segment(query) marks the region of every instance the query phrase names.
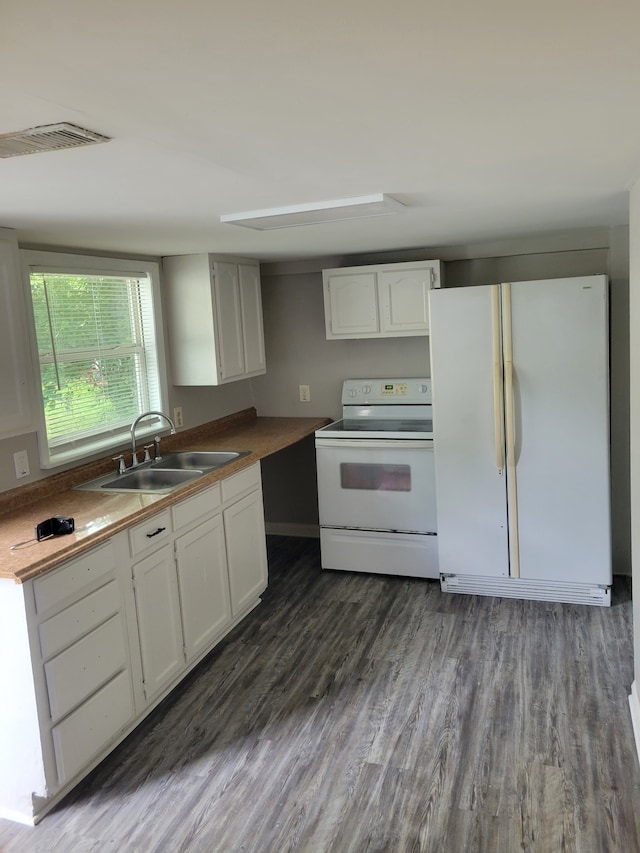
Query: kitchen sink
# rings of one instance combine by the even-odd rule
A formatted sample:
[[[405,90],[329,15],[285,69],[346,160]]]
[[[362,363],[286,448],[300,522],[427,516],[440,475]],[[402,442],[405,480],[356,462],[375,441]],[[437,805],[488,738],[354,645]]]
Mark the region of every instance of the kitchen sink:
[[[215,469],[234,461],[240,457],[248,455],[251,451],[176,451],[152,464],[152,469],[181,469],[188,470],[192,469],[207,470]]]
[[[252,451],[176,451],[156,462],[143,464],[122,474],[112,473],[73,487],[78,490],[151,493],[158,494],[168,494],[183,485],[250,453]]]
[[[156,469],[149,467],[140,467],[123,474],[108,474],[91,481],[75,486],[77,490],[97,491],[136,492],[160,494],[167,494],[187,483],[204,476],[204,471],[195,469],[183,470]]]
[[[107,482],[102,484],[100,488],[117,491],[151,491],[155,493],[167,493],[178,487],[203,475],[202,470],[175,470],[146,468],[134,470],[127,474],[119,475]]]

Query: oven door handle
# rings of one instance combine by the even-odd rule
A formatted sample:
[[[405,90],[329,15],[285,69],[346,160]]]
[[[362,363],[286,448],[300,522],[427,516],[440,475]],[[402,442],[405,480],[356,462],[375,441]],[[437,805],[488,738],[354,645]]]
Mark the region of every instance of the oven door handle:
[[[342,449],[353,448],[364,450],[375,449],[404,449],[409,450],[418,448],[425,449],[433,449],[433,439],[346,439],[338,438],[334,439],[326,438],[316,438],[316,448],[340,448]]]

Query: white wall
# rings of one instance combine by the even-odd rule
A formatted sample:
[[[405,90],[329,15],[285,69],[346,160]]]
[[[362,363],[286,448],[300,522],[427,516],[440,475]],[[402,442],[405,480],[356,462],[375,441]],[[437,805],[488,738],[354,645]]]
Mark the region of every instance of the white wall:
[[[640,181],[633,186],[630,195],[630,276],[629,299],[630,337],[630,490],[631,514],[632,573],[634,589],[640,588],[640,335]],[[633,607],[635,678],[630,700],[637,750],[640,755],[640,705],[638,691],[640,684],[640,606]]]

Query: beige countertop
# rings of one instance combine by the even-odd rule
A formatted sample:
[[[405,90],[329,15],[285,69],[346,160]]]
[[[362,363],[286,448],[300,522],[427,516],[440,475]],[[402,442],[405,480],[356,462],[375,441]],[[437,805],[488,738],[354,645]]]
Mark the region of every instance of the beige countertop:
[[[252,451],[248,455],[181,487],[169,495],[110,493],[74,490],[74,486],[116,469],[110,458],[73,469],[4,493],[0,495],[0,577],[22,583],[89,549],[122,530],[246,467],[314,433],[316,429],[330,422],[328,418],[288,418],[256,417],[255,409],[247,409],[225,418],[163,439],[163,453],[176,449]],[[54,515],[72,516],[75,521],[75,533],[33,542],[35,523]],[[11,549],[12,545],[25,542],[17,548]]]

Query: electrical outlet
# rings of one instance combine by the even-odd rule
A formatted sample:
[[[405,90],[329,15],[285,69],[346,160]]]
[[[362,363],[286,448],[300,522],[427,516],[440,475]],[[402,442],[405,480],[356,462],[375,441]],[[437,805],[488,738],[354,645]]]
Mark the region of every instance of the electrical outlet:
[[[173,413],[173,418],[176,428],[179,428],[183,426],[183,414],[181,405],[174,408]]]
[[[16,478],[18,479],[29,476],[30,472],[28,456],[28,452],[26,450],[22,450],[13,454]]]
[[[300,402],[310,402],[310,385],[299,385],[299,398]]]

